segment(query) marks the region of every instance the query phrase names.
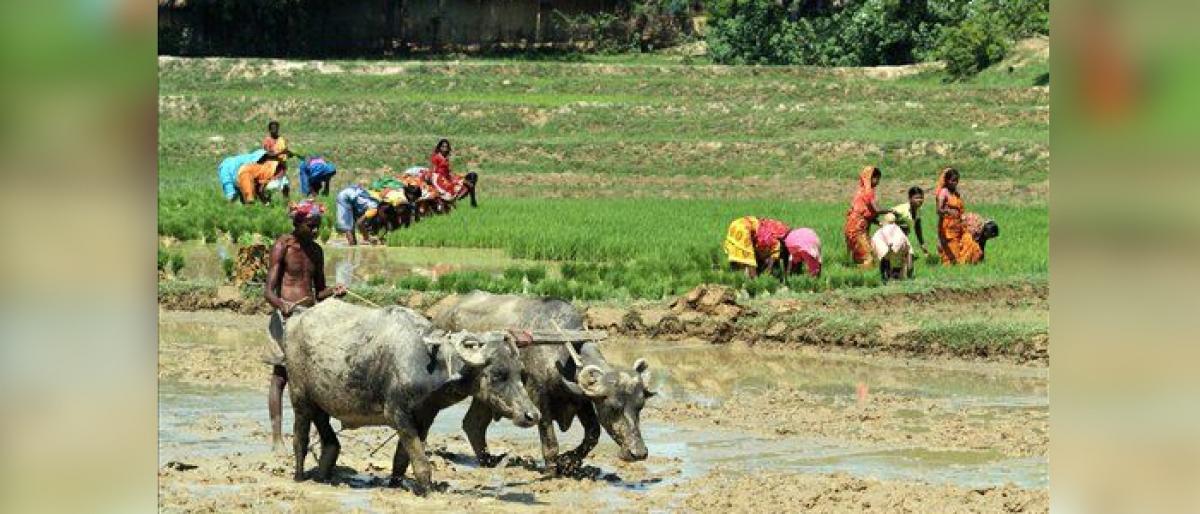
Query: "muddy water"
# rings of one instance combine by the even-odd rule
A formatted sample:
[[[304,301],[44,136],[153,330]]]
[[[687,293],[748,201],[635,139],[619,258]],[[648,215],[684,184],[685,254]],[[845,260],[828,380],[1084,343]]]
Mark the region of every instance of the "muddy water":
[[[476,270],[499,272],[510,266],[527,266],[548,263],[509,258],[502,249],[418,248],[371,246],[346,247],[339,238],[323,245],[326,252],[326,273],[329,278],[337,277],[339,281],[356,284],[370,280],[375,277],[391,279],[401,276],[413,274],[428,276],[461,270]],[[237,255],[237,245],[228,242],[206,243],[189,241],[173,243],[172,247],[183,255],[186,264],[180,272],[180,278],[193,279],[224,280],[222,260]],[[554,272],[553,266],[548,266],[550,273]]]
[[[439,415],[429,437],[437,479],[450,483],[444,503],[424,504],[433,509],[462,510],[456,499],[469,498],[508,507],[588,505],[597,508],[629,509],[645,496],[672,506],[680,497],[704,490],[705,477],[716,470],[746,472],[840,473],[883,480],[914,481],[974,488],[1009,484],[1038,490],[1049,486],[1044,444],[1037,442],[1031,451],[939,436],[940,431],[1012,431],[1016,440],[1030,435],[1018,433],[1024,416],[1044,417],[1048,410],[1046,370],[993,365],[942,365],[848,356],[841,357],[730,346],[689,346],[651,341],[615,340],[603,344],[610,361],[627,365],[640,356],[647,359],[653,372],[652,388],[659,392],[643,412],[643,434],[653,458],[644,463],[626,464],[616,461],[617,446],[605,435],[588,463],[597,467],[592,481],[542,480],[536,470],[540,463],[537,433],[502,420],[488,431],[493,451],[516,457],[508,469],[477,469],[459,426],[467,404],[457,405]],[[286,453],[271,453],[266,443],[265,372],[254,351],[264,334],[259,318],[223,313],[163,313],[160,319],[160,466],[173,461],[199,464],[206,473],[169,471],[167,503],[184,510],[202,505],[229,508],[229,503],[211,503],[250,487],[266,488],[252,493],[274,497],[269,509],[318,494],[328,509],[396,507],[393,496],[407,493],[379,487],[390,471],[391,442],[373,456],[367,455],[390,435],[386,428],[362,429],[342,433],[341,486],[332,488],[307,482],[299,494],[290,482],[291,464]],[[583,437],[578,423],[559,437],[560,447],[570,449]],[[290,408],[285,405],[284,433],[291,432]],[[863,421],[841,419],[861,411]],[[236,508],[256,510],[261,504]],[[887,426],[868,428],[873,421]]]

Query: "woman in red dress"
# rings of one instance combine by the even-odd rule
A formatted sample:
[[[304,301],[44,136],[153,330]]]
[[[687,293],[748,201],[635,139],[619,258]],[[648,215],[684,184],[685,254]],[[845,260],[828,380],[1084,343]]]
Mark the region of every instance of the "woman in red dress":
[[[426,180],[436,188],[443,201],[451,203],[470,194],[472,207],[477,206],[474,193],[475,173],[469,173],[465,179],[452,173],[450,169],[450,163],[451,145],[447,139],[440,139],[430,159],[431,165]]]

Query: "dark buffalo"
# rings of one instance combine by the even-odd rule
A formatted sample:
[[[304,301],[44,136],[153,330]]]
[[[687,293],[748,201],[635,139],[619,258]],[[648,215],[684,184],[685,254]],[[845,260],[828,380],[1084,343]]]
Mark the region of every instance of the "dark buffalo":
[[[647,389],[648,366],[643,359],[637,359],[632,370],[618,369],[606,360],[594,343],[556,345],[534,345],[520,349],[525,375],[525,385],[530,397],[543,414],[539,429],[547,472],[555,476],[577,468],[598,442],[601,426],[619,444],[621,459],[632,461],[645,459],[648,453],[640,432],[640,413],[646,400],[655,394]],[[473,292],[464,296],[451,296],[430,309],[434,325],[445,330],[509,330],[584,329],[582,315],[572,304],[561,300]],[[486,428],[499,414],[485,402],[473,401],[463,422],[463,427],[481,465],[493,465],[500,459],[487,451]],[[560,430],[567,431],[576,416],[586,430],[583,440],[577,448],[560,456],[553,423],[557,422]]]
[[[329,481],[340,447],[329,417],[337,418],[345,428],[385,425],[396,429],[399,439],[393,462],[392,483],[397,486],[411,460],[416,494],[423,494],[432,486],[430,466],[423,445],[437,412],[470,396],[499,416],[510,418],[519,426],[533,426],[541,417],[524,392],[521,366],[516,346],[501,333],[478,334],[462,333],[431,339],[432,325],[422,315],[401,307],[370,309],[331,299],[290,318],[285,333],[286,358],[294,419],[295,479],[304,480],[304,463],[309,443],[310,423],[316,424],[322,443],[317,479]]]

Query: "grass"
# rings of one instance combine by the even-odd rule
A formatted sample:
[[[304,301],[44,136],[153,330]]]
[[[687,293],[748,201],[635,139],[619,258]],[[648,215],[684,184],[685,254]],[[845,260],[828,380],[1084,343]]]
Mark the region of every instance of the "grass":
[[[1038,336],[1048,334],[1048,325],[1041,323],[998,321],[994,319],[971,319],[937,320],[928,319],[923,321],[917,329],[901,336],[908,342],[916,345],[927,346],[939,345],[961,354],[1002,352],[1018,343],[1029,341]]]
[[[752,296],[776,291],[779,281],[768,278],[748,282],[739,274],[728,271],[720,246],[729,222],[745,213],[779,218],[792,225],[812,227],[822,238],[825,267],[819,280],[795,275],[787,285],[795,291],[816,291],[877,286],[880,278],[874,271],[862,271],[849,264],[841,231],[844,206],[825,204],[775,202],[762,200],[679,200],[499,199],[490,201],[486,209],[460,209],[451,215],[431,218],[388,236],[389,245],[406,246],[504,249],[513,258],[561,262],[561,277],[547,277],[545,269],[517,268],[495,275],[469,270],[448,274],[431,284],[420,278],[402,277],[397,285],[412,289],[464,292],[479,288],[496,292],[528,292],[579,299],[624,298],[657,298],[682,292],[701,282],[726,284],[747,290]],[[1045,207],[978,206],[972,208],[998,220],[1002,237],[990,243],[988,261],[979,266],[945,268],[928,259],[917,266],[918,283],[985,277],[1038,276],[1048,272],[1048,213]],[[237,209],[211,205],[214,200],[166,197],[160,201],[160,232],[180,238],[215,238],[217,231],[246,234],[247,229],[279,234],[288,228],[280,206]],[[926,235],[932,249],[935,236],[930,226]],[[328,233],[333,219],[326,217],[323,232]]]
[[[478,169],[483,176],[484,206],[430,219],[388,237],[393,246],[497,248],[513,257],[558,263],[562,274],[517,267],[497,274],[463,270],[432,280],[416,276],[392,277],[371,286],[409,290],[525,292],[585,299],[662,298],[706,281],[733,285],[755,296],[776,292],[782,285],[766,278],[751,282],[727,270],[719,247],[730,220],[751,213],[817,229],[824,242],[825,268],[822,278],[793,277],[786,286],[792,291],[841,292],[932,288],[946,283],[973,286],[1016,280],[1044,281],[1048,270],[1048,208],[1044,205],[968,205],[1000,222],[1002,237],[990,245],[987,263],[972,268],[942,268],[929,261],[918,266],[916,281],[880,287],[878,275],[847,266],[841,231],[846,202],[818,203],[795,197],[753,200],[722,197],[721,188],[702,185],[686,190],[691,199],[593,198],[568,180],[534,184],[524,191],[504,190],[508,198],[487,195],[488,176],[535,177],[552,173],[611,178],[606,191],[652,187],[636,181],[643,176],[754,181],[761,177],[799,182],[814,178],[850,183],[863,163],[883,166],[889,186],[931,183],[935,169],[951,164],[963,170],[967,181],[1028,185],[1049,180],[1049,91],[1029,83],[1046,66],[1036,62],[1016,73],[991,70],[968,82],[947,84],[931,73],[883,81],[852,71],[802,67],[733,67],[684,64],[675,57],[588,56],[574,63],[492,59],[414,62],[362,61],[291,62],[249,59],[171,59],[159,61],[159,234],[185,239],[214,239],[221,233],[238,240],[255,233],[272,237],[290,229],[280,206],[230,206],[218,195],[214,169],[222,157],[257,146],[267,119],[278,118],[295,148],[326,153],[340,167],[334,186],[424,162],[433,142],[446,135],[455,142],[456,170]],[[926,231],[931,249],[935,238],[930,205]],[[327,238],[333,223],[329,216],[322,231]],[[902,199],[882,198],[884,206]]]
[[[893,177],[902,180],[928,179],[939,166],[954,163],[974,178],[1032,183],[1047,180],[1049,164],[1049,93],[1015,79],[949,85],[923,76],[885,81],[818,68],[549,63],[504,61],[430,62],[408,63],[341,61],[342,73],[322,73],[316,70],[274,71],[270,60],[169,60],[160,63],[160,190],[211,190],[219,158],[257,145],[267,118],[279,118],[295,145],[328,153],[348,175],[423,163],[436,138],[449,135],[455,142],[459,168],[471,163],[486,175],[568,172],[621,176],[787,177],[849,178],[865,162],[879,163]],[[390,75],[353,72],[392,66]]]

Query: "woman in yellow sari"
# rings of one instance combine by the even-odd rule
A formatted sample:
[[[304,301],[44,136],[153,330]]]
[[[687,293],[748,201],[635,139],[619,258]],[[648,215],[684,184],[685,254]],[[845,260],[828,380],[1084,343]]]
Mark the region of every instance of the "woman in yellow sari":
[[[946,167],[940,173],[935,187],[938,219],[939,252],[943,265],[962,264],[974,264],[980,262],[983,254],[979,245],[968,231],[963,219],[965,205],[957,189],[960,174],[955,168]]]
[[[762,270],[770,270],[779,259],[782,239],[788,234],[787,225],[775,219],[745,216],[735,220],[729,225],[723,248],[733,269],[743,269],[749,278],[755,278]]]

